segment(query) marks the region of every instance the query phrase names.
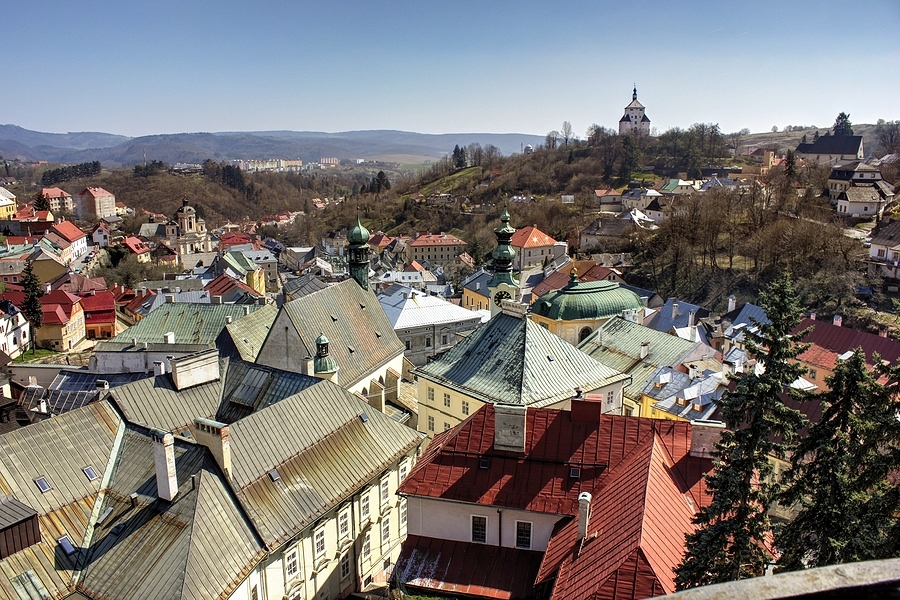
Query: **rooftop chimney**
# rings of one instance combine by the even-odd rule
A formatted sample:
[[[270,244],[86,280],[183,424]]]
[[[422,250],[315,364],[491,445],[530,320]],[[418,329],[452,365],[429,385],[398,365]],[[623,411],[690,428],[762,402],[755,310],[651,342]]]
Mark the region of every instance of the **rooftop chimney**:
[[[646,359],[649,354],[650,345],[650,341],[645,341],[641,343],[640,352],[640,359]]]
[[[174,303],[175,301],[175,295],[173,294],[166,294],[164,298],[166,304],[167,303]]]
[[[689,314],[688,323],[688,327],[694,327],[695,323],[696,311],[691,310]]]
[[[101,390],[108,390],[109,388],[109,382],[108,380],[98,379],[95,384],[96,385],[96,389]]]
[[[673,301],[672,306],[671,317],[673,321],[677,318],[678,312],[678,303]]]
[[[248,305],[244,305],[243,310],[244,310],[244,314],[245,316],[250,314],[250,306]]]
[[[170,332],[166,332],[164,336],[164,342],[167,344],[174,344],[175,342],[175,333],[171,331]]]
[[[728,305],[727,312],[733,312],[736,308],[736,298],[733,294],[728,297]]]
[[[706,420],[696,420],[691,422],[692,426],[692,434],[690,456],[705,458],[711,458],[716,444],[719,440],[725,427],[724,423],[720,421]]]
[[[154,375],[157,376],[164,375],[166,372],[166,366],[164,361],[154,361]]]
[[[591,494],[588,492],[581,492],[578,497],[579,506],[578,517],[578,536],[579,540],[583,540],[587,537],[589,526],[591,508],[590,506],[592,498]]]
[[[171,376],[174,386],[178,391],[192,386],[218,380],[220,376],[218,350],[214,348],[186,356],[170,360]]]
[[[833,320],[833,325],[839,327],[843,326],[842,325],[842,316],[840,315],[834,315]]]
[[[170,433],[157,430],[151,432],[155,465],[158,498],[163,500],[172,501],[177,494],[178,488],[174,450],[174,436]]]
[[[230,432],[229,428],[226,424],[213,420],[197,417],[194,422],[195,424],[195,437],[197,442],[207,447],[211,452],[228,479],[231,479],[231,469]]]
[[[231,324],[233,321],[233,317],[230,315],[226,315],[225,320],[226,324]],[[220,297],[219,297],[217,298],[222,298]]]
[[[515,405],[495,404],[494,449],[520,453],[525,453],[526,425],[526,418],[527,412],[525,406]]]
[[[810,320],[814,320],[815,321],[817,316],[816,312],[811,312],[809,316]]]
[[[688,370],[689,378],[692,380],[696,379],[698,372],[696,365],[692,364],[688,366]]]

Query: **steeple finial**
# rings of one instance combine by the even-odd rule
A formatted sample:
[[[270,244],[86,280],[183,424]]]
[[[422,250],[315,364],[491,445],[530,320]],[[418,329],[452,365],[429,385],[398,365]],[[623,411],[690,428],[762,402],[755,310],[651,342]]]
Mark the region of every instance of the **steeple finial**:
[[[633,89],[633,100],[635,100],[636,102],[637,98],[636,84],[635,82]]]

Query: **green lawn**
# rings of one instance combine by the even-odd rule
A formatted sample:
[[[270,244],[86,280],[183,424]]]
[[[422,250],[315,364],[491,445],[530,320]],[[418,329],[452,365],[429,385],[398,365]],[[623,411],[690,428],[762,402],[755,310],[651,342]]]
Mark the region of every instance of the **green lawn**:
[[[51,356],[59,353],[51,350],[38,348],[34,350],[29,350],[24,353],[15,359],[14,362],[19,363],[37,362],[50,356]]]

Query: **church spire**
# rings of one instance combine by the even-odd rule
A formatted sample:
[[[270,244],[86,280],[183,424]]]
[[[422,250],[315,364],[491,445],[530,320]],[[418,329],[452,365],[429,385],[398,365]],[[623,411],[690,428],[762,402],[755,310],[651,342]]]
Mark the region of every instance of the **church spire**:
[[[349,260],[348,259],[350,276],[364,289],[368,291],[369,287],[368,272],[369,274],[369,248],[368,244],[370,237],[370,233],[361,223],[359,216],[358,207],[357,210],[357,224],[349,230],[347,235]]]
[[[633,89],[633,101],[636,101],[637,99],[636,83],[635,82]]]

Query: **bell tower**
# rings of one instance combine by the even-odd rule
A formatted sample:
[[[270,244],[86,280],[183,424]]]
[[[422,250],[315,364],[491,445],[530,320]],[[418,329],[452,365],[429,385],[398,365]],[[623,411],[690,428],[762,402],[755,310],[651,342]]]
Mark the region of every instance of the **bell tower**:
[[[369,282],[368,278],[369,270],[369,248],[368,244],[370,237],[369,231],[362,224],[357,213],[357,224],[349,230],[347,235],[348,245],[348,259],[350,276],[365,290],[369,290]]]
[[[516,251],[511,245],[511,239],[516,230],[509,225],[510,216],[505,206],[500,218],[502,224],[494,230],[498,245],[492,252],[494,268],[494,274],[488,285],[491,301],[491,313],[492,317],[501,311],[503,300],[509,300],[520,301],[521,295],[518,284],[512,274],[512,266]]]

